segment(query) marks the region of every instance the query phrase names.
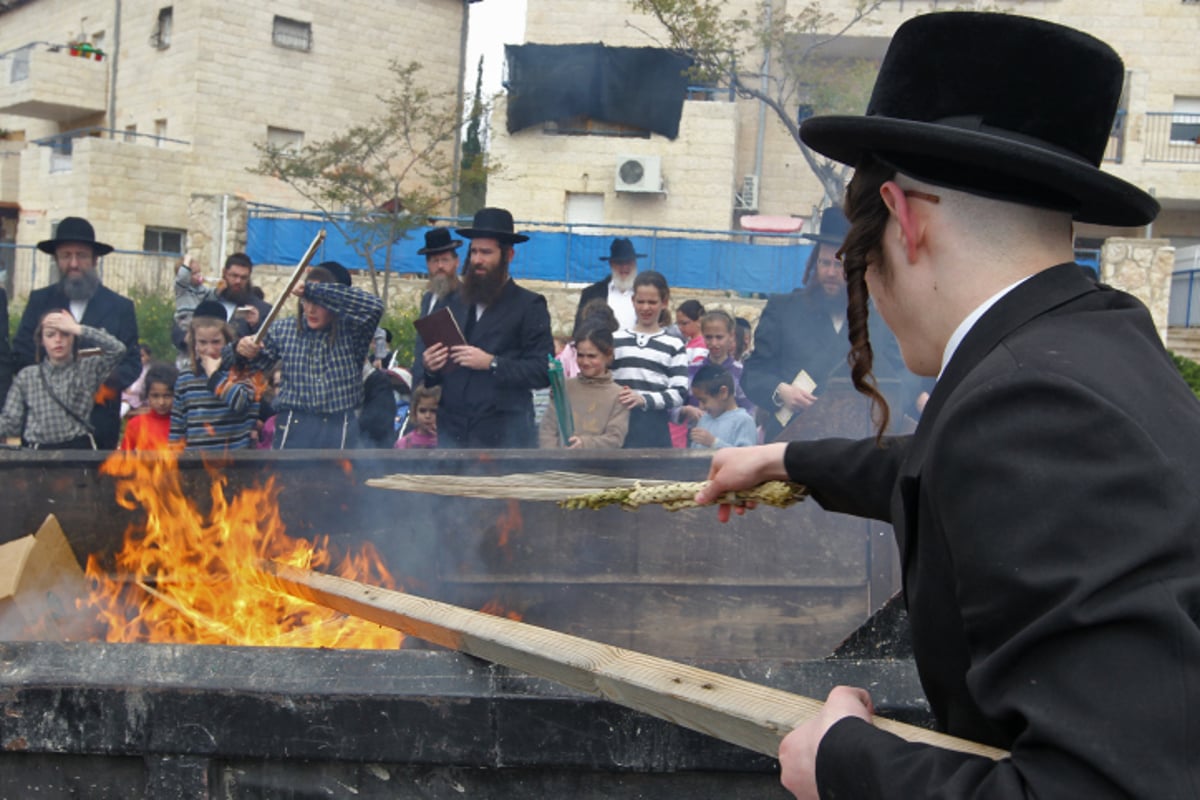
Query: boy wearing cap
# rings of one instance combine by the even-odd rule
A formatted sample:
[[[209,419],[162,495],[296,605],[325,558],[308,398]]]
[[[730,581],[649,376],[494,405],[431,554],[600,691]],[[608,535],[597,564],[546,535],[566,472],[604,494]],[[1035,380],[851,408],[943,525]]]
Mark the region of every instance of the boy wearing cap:
[[[1077,30],[1014,15],[949,12],[922,15],[900,26],[885,57],[866,117],[812,117],[800,131],[809,147],[857,168],[844,203],[852,226],[844,248],[855,384],[878,401],[869,384],[868,295],[896,335],[911,370],[939,378],[913,436],[781,444],[717,453],[701,501],[710,503],[720,492],[779,476],[805,483],[824,508],[892,522],[900,546],[914,655],[930,705],[943,731],[1012,752],[1000,761],[904,742],[871,726],[872,708],[866,690],[837,687],[819,716],[790,733],[781,747],[782,781],[799,797],[1192,798],[1200,792],[1200,533],[1200,405],[1174,369],[1145,307],[1128,295],[1090,281],[1073,259],[1071,220],[1123,226],[1144,226],[1158,213],[1153,197],[1098,168],[1124,80],[1124,66],[1111,47]]]

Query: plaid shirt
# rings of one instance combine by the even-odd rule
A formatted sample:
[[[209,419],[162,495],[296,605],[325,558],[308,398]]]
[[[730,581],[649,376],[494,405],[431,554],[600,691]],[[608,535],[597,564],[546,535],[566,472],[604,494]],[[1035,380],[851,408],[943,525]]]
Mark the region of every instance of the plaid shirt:
[[[290,410],[321,414],[341,413],[361,407],[363,399],[362,369],[376,328],[383,312],[383,302],[369,292],[335,283],[310,283],[305,284],[304,298],[330,309],[336,315],[333,324],[323,332],[308,328],[302,317],[274,321],[263,341],[263,350],[249,366],[266,373],[278,360],[283,364],[282,383],[275,407],[281,411]]]
[[[48,391],[47,387],[82,420],[87,420],[94,404],[94,396],[125,352],[125,344],[105,331],[82,325],[80,338],[101,347],[101,355],[76,359],[63,365],[55,365],[46,360],[26,367],[19,373],[8,394],[0,421],[0,436],[20,436],[28,443],[42,445],[58,444],[91,433],[90,429],[65,411]]]

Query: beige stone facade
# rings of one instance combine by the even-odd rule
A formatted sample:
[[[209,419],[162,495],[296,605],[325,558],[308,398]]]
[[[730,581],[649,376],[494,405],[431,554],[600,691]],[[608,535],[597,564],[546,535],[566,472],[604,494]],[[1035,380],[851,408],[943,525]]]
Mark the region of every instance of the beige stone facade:
[[[200,230],[196,203],[218,196],[304,208],[310,205],[277,179],[251,174],[247,168],[259,161],[255,145],[267,142],[269,128],[310,142],[322,139],[370,117],[391,76],[390,60],[423,62],[419,78],[435,92],[458,92],[462,73],[460,42],[468,0],[274,0],[251,4],[206,0],[172,4],[167,0],[124,0],[120,3],[89,3],[84,0],[34,0],[0,14],[0,117],[0,128],[24,142],[17,157],[0,157],[0,205],[19,214],[17,242],[26,245],[48,237],[55,222],[68,215],[84,215],[93,221],[101,238],[121,249],[141,250],[147,228],[189,232],[209,260],[221,251],[209,241],[221,222]],[[73,140],[69,156],[32,141],[88,127],[111,129]],[[44,44],[64,44],[82,37],[107,53],[103,60],[78,58]]]
[[[492,149],[507,171],[489,182],[489,202],[513,208],[521,218],[566,222],[567,192],[578,192],[582,175],[587,174],[586,192],[602,193],[605,222],[625,224],[633,207],[639,225],[674,226],[680,218],[705,221],[693,226],[731,229],[739,216],[733,199],[745,176],[754,174],[759,119],[757,101],[716,98],[712,101],[687,100],[677,141],[654,135],[649,139],[615,140],[600,136],[552,136],[535,127],[508,136],[501,105],[492,118]],[[951,8],[987,7],[1051,20],[1085,30],[1109,42],[1124,59],[1128,72],[1124,128],[1112,143],[1104,168],[1156,194],[1165,210],[1151,230],[1123,230],[1080,225],[1078,236],[1098,241],[1113,235],[1167,237],[1177,244],[1200,242],[1200,143],[1180,140],[1181,123],[1200,122],[1200,104],[1195,118],[1171,115],[1200,101],[1200,62],[1194,58],[1195,43],[1200,37],[1200,4],[1168,0],[1099,3],[1094,0],[1001,0],[985,4],[924,0],[885,0],[870,22],[852,29],[861,51],[881,53],[898,24],[916,15]],[[528,0],[526,42],[548,44],[602,41],[609,45],[650,46],[666,42],[665,34],[650,18],[631,14],[629,0]],[[763,137],[763,169],[758,184],[758,214],[810,217],[823,193],[783,124],[768,110]],[[633,141],[647,154],[660,156],[667,193],[630,198],[614,188],[615,159],[634,148]],[[824,0],[821,6],[845,19],[855,0]],[[800,0],[772,0],[779,14]],[[716,173],[727,177],[721,186]]]

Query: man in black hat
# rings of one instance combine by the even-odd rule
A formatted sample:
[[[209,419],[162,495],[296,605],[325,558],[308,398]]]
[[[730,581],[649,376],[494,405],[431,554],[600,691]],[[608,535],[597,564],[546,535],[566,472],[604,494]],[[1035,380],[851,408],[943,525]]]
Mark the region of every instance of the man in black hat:
[[[441,343],[429,344],[422,355],[426,384],[443,386],[439,417],[439,447],[536,447],[532,390],[549,386],[548,361],[554,350],[546,297],[518,286],[511,278],[508,267],[515,255],[514,245],[528,240],[528,236],[515,233],[511,214],[503,208],[484,208],[477,212],[471,227],[456,229],[457,234],[470,240],[467,268],[462,285],[445,303],[465,335],[466,343],[449,347]]]
[[[755,350],[745,361],[741,384],[748,397],[764,412],[761,416],[764,441],[774,441],[794,415],[812,407],[835,375],[847,375],[846,282],[839,251],[850,224],[841,208],[829,207],[822,214],[818,233],[803,234],[815,244],[806,263],[802,285],[790,293],[771,296],[763,310],[755,334]],[[881,321],[872,320],[877,362],[877,377],[884,377],[895,383],[906,373],[894,340]],[[869,406],[861,417],[869,420]],[[823,435],[832,435],[835,431],[822,431]]]
[[[579,326],[584,306],[593,299],[604,299],[613,310],[621,329],[632,329],[637,321],[633,303],[633,284],[638,272],[637,259],[644,258],[645,254],[637,253],[631,240],[627,238],[616,238],[610,243],[610,256],[599,259],[608,262],[612,273],[602,280],[584,288],[581,294],[575,318],[575,327]]]
[[[459,258],[457,250],[462,244],[461,240],[453,239],[448,228],[434,227],[425,233],[425,246],[416,253],[425,256],[428,273],[428,284],[420,302],[419,315],[425,317],[446,303],[447,298],[459,288]],[[413,378],[414,386],[423,383],[423,360],[424,344],[418,333],[414,347]]]
[[[204,286],[204,279],[198,263],[193,259],[178,267],[175,285],[175,312],[172,339],[180,353],[185,353],[183,337],[194,310],[200,302],[216,301],[225,309],[227,321],[233,326],[238,337],[255,334],[271,310],[271,304],[255,295],[252,280],[253,261],[244,253],[237,252],[228,256],[223,267],[221,281],[215,289]]]
[[[906,363],[918,374],[939,377],[913,436],[857,441],[797,442],[717,453],[702,499],[774,476],[803,482],[825,508],[892,522],[899,543],[914,656],[933,713],[943,731],[1010,751],[1001,761],[902,741],[872,726],[866,690],[837,687],[819,716],[788,735],[780,750],[783,783],[799,797],[1194,798],[1200,793],[1200,540],[1200,404],[1173,367],[1146,308],[1134,298],[1088,278],[1073,260],[1072,220],[1135,228],[1151,222],[1159,207],[1147,193],[1099,169],[1125,76],[1122,60],[1107,45],[1079,31],[1014,15],[947,12],[921,15],[899,27],[883,62],[866,117],[812,117],[800,134],[814,150],[857,167],[845,203],[851,226],[844,249],[855,385],[870,396],[871,347],[864,328],[868,295],[899,339]]]
[[[67,216],[59,224],[54,238],[38,242],[38,249],[53,256],[61,276],[59,282],[31,292],[13,344],[18,369],[35,362],[34,330],[47,312],[67,309],[80,324],[102,329],[119,339],[125,346],[125,353],[103,385],[89,419],[98,449],[114,449],[118,443],[120,430],[120,393],[139,377],[141,370],[137,320],[133,303],[128,299],[104,287],[96,270],[96,260],[114,250],[110,245],[97,241],[92,225],[84,218]]]

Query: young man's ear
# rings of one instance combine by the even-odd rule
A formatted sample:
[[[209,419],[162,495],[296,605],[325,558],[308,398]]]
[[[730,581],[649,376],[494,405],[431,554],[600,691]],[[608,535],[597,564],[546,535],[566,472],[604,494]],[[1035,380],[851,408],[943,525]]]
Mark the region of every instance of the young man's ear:
[[[922,241],[924,234],[924,219],[913,213],[913,207],[909,202],[904,190],[894,181],[888,180],[880,188],[880,196],[900,228],[900,240],[908,260],[912,262],[916,260],[918,246]]]

